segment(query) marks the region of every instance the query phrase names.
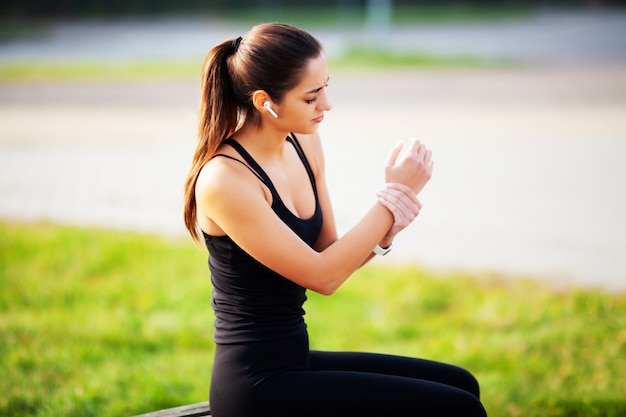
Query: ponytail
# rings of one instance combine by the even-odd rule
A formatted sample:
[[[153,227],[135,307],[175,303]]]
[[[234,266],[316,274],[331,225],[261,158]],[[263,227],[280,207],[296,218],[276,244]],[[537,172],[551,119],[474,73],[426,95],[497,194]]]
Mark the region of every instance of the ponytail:
[[[223,141],[235,132],[238,122],[239,111],[233,91],[228,62],[238,46],[237,40],[228,40],[214,47],[205,57],[202,65],[201,96],[199,109],[198,142],[184,187],[184,218],[185,226],[195,241],[201,242],[201,235],[197,225],[197,219],[195,189],[198,176],[202,168],[212,157]]]

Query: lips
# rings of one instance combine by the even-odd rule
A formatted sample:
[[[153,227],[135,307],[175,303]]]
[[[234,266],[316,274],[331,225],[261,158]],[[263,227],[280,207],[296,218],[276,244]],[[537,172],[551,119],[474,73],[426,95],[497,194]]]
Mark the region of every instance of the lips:
[[[323,114],[318,117],[312,120],[317,123],[321,123],[323,121],[324,117],[324,115]]]

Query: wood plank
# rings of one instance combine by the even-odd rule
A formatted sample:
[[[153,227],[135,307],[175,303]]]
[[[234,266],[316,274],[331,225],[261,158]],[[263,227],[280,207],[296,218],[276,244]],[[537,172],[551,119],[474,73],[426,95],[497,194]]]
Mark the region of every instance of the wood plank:
[[[177,407],[134,416],[137,417],[198,417],[211,416],[209,402],[203,402],[194,404]]]

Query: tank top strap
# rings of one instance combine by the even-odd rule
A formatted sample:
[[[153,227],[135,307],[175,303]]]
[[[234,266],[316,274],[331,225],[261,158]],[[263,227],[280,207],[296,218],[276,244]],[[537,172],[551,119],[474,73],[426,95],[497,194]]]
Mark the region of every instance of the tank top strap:
[[[316,199],[317,201],[317,190],[315,178],[314,174],[302,147],[296,137],[294,133],[290,133],[287,139],[294,147],[304,166],[308,174],[314,193]]]
[[[278,193],[269,177],[261,167],[245,149],[244,147],[232,138],[227,138],[223,143],[227,144],[234,148],[242,157],[248,165],[247,166],[270,190],[273,196],[278,196]]]
[[[215,154],[211,159],[215,158],[216,157],[224,157],[231,160],[235,161],[241,164],[251,171],[251,173],[255,175],[259,180],[263,182],[263,178],[256,172],[247,164],[242,161],[241,160],[226,154]]]

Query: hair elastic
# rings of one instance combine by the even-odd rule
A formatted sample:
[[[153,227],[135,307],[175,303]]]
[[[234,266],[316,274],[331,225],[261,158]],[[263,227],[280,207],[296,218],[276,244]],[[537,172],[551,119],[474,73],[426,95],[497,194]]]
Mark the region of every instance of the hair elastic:
[[[242,37],[240,36],[234,39],[233,38],[232,44],[235,51],[237,51],[238,48],[242,40]]]

